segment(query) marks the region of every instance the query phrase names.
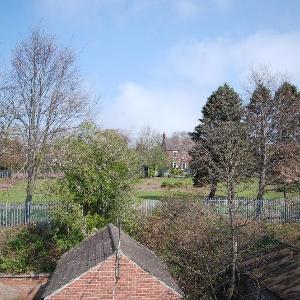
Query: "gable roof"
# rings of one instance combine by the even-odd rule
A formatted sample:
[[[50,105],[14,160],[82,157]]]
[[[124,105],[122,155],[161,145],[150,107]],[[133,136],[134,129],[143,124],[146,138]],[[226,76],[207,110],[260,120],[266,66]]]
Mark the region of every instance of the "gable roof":
[[[246,261],[243,264],[244,273],[248,275],[252,279],[259,282],[262,286],[270,291],[274,294],[280,297],[280,299],[300,299],[300,249],[282,244],[277,248],[269,252],[258,257],[253,258]]]
[[[76,247],[70,250],[63,255],[59,261],[55,270],[51,278],[48,286],[44,294],[44,298],[50,295],[100,263],[104,261],[116,253],[119,242],[119,229],[111,223],[103,229],[99,231],[90,237],[84,240]],[[133,239],[122,231],[121,230],[120,241],[120,251],[131,260],[178,293],[183,295],[183,293],[169,273],[165,264],[159,260],[153,252]]]
[[[177,136],[167,137],[166,134],[163,134],[162,148],[166,151],[179,151],[183,152],[186,151],[186,152],[190,151],[194,144],[194,143],[190,137],[188,136]]]

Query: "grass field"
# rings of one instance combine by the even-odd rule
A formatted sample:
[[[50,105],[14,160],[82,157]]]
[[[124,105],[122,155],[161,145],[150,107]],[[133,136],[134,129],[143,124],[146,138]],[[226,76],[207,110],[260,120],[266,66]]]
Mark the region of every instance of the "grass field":
[[[12,183],[10,187],[0,189],[0,202],[16,202],[21,203],[19,202],[24,202],[26,197],[26,182],[24,181],[18,181],[14,183]],[[37,182],[35,190],[33,196],[33,202],[38,203],[55,200],[48,196],[47,197],[45,192],[47,180],[45,179],[39,179]],[[1,179],[0,180],[0,184],[5,182],[5,180]]]
[[[136,187],[136,193],[137,197],[145,199],[157,199],[165,197],[173,196],[180,197],[187,197],[192,196],[200,197],[207,196],[209,192],[209,186],[199,187],[193,187],[191,178],[158,178],[150,178],[140,179]],[[250,180],[250,181],[241,183],[237,189],[237,197],[244,197],[255,198],[257,193],[258,186],[258,182],[255,180]],[[267,189],[265,196],[266,199],[283,198],[283,192],[278,191],[276,186],[272,186]],[[169,188],[162,188],[161,185],[163,182],[167,182],[171,183],[178,182],[182,182],[185,187],[167,189]],[[226,188],[223,184],[219,184],[217,190],[216,196],[226,196]],[[287,193],[287,197],[300,197],[299,191],[296,191]]]
[[[168,197],[177,197],[181,198],[194,197],[204,197],[208,195],[209,191],[209,186],[199,187],[193,187],[191,178],[162,178],[158,177],[156,178],[151,178],[139,179],[134,188],[134,195],[140,199],[160,199]],[[0,189],[0,202],[24,202],[26,195],[26,181],[18,181],[8,188]],[[237,196],[244,197],[255,198],[256,196],[258,186],[258,182],[254,180],[248,182],[244,182],[238,186],[237,192]],[[38,203],[56,200],[46,195],[46,188],[47,180],[41,178],[37,183],[33,198],[33,202]],[[265,199],[283,198],[283,193],[278,191],[275,186],[273,187],[268,187],[268,190],[265,195]],[[217,196],[226,196],[226,187],[222,184],[218,184]],[[180,183],[180,187],[164,188],[161,186],[164,181],[168,184]],[[300,197],[299,191],[295,191],[291,193],[286,194],[290,197]],[[4,182],[4,180],[0,179],[0,187]]]

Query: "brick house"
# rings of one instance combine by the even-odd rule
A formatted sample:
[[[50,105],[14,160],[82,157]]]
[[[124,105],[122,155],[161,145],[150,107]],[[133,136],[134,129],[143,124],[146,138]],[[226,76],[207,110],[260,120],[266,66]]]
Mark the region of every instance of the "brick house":
[[[181,299],[183,294],[179,287],[169,273],[165,265],[158,259],[154,253],[133,239],[110,223],[107,227],[85,240],[62,256],[52,276],[44,294],[44,299],[50,300],[77,299],[111,299],[121,300],[136,299],[146,300],[155,299]]]
[[[191,158],[189,152],[193,146],[193,142],[186,132],[182,132],[184,133],[179,133],[175,134],[170,138],[167,137],[165,133],[163,133],[163,137],[162,146],[166,153],[170,168],[176,168],[188,172],[190,165]]]

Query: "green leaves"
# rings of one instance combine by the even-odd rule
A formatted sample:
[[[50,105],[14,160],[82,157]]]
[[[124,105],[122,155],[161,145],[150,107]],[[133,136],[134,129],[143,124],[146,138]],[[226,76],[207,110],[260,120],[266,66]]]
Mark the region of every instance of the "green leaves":
[[[131,187],[138,173],[138,158],[134,151],[128,147],[127,139],[116,131],[112,130],[99,130],[91,124],[84,124],[77,133],[61,141],[59,146],[61,167],[65,177],[60,180],[56,190],[63,198],[67,198],[82,206],[84,215],[91,215],[98,214],[105,218],[111,218],[119,213],[127,202]]]

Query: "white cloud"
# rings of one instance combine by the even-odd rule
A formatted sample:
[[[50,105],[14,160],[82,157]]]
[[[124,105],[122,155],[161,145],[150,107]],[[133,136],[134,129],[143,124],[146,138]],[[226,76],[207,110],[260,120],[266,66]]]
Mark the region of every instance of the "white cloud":
[[[194,125],[194,119],[197,118],[198,112],[190,104],[196,102],[197,95],[188,89],[177,89],[174,87],[169,89],[162,87],[151,88],[132,82],[126,82],[120,86],[119,93],[114,100],[112,105],[106,107],[103,111],[104,125],[108,127],[115,127],[137,131],[143,127],[150,126],[159,131],[165,131],[169,133],[184,129],[193,129]]]
[[[210,93],[226,81],[234,84],[236,88],[241,88],[241,83],[245,82],[251,67],[256,67],[267,64],[272,72],[285,72],[294,83],[300,84],[300,61],[297,56],[300,51],[300,33],[284,33],[280,34],[270,33],[258,33],[241,39],[220,38],[202,41],[190,41],[180,43],[171,48],[165,61],[158,62],[151,83],[143,82],[127,82],[120,85],[119,92],[110,105],[103,112],[105,126],[117,127],[137,130],[144,126],[149,125],[157,130],[171,132],[177,130],[192,130],[200,116],[201,109]]]
[[[288,73],[293,80],[300,81],[300,61],[297,56],[300,50],[300,33],[284,33],[280,34],[270,33],[258,33],[241,39],[224,38],[220,38],[202,41],[184,42],[174,46],[170,52],[167,69],[171,66],[176,72],[176,77],[182,77],[200,86],[209,86],[232,80],[244,80],[251,67],[256,67],[260,65],[266,65],[274,72]]]

